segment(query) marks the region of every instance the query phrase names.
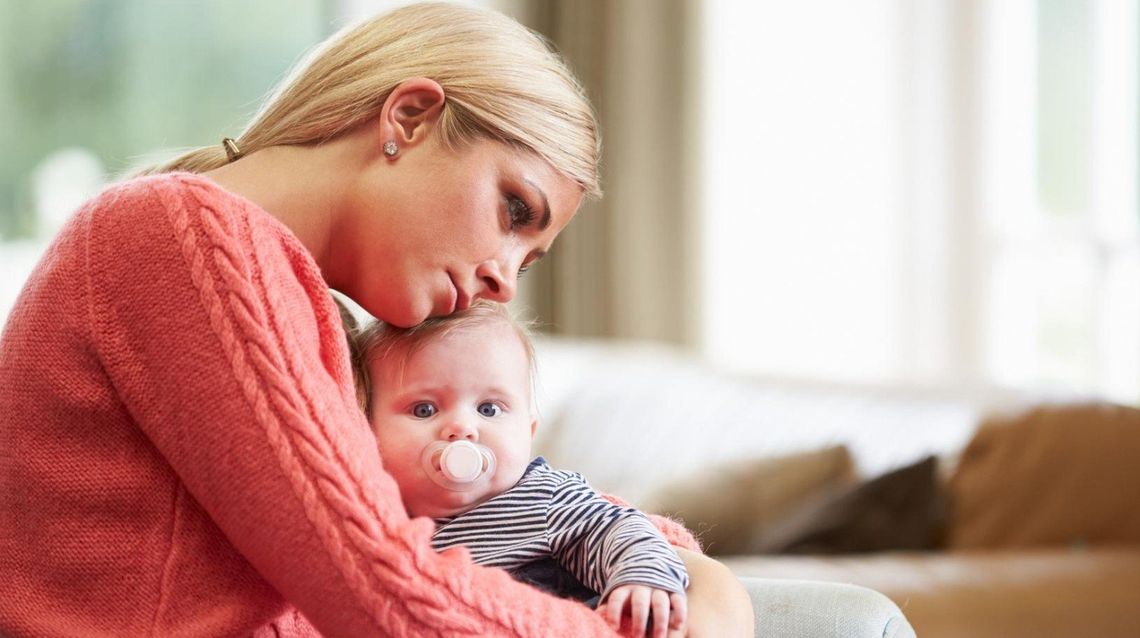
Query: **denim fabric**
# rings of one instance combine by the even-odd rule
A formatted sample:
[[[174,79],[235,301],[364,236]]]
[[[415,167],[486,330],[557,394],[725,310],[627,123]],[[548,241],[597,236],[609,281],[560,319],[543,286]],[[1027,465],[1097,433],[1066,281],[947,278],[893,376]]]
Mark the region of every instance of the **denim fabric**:
[[[552,558],[546,558],[535,561],[509,571],[515,579],[558,597],[572,599],[582,602],[591,608],[596,608],[599,603],[599,593],[590,589],[583,584],[569,571]]]
[[[754,611],[756,636],[770,638],[915,638],[915,632],[897,605],[881,593],[865,588],[848,584],[807,581],[741,578],[751,597]]]

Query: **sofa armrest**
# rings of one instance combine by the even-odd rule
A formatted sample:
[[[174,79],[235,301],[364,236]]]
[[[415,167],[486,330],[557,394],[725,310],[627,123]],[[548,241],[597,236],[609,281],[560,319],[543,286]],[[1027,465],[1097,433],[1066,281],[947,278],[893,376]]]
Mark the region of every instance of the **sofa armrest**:
[[[884,595],[871,589],[847,584],[794,580],[777,580],[745,577],[741,579],[751,598],[755,616],[756,636],[768,638],[915,638],[915,632],[897,605]]]

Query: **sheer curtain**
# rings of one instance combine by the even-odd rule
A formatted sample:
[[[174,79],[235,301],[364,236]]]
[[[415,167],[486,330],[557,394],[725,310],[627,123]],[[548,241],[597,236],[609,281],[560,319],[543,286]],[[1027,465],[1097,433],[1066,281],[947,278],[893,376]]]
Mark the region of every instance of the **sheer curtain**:
[[[700,5],[682,0],[566,0],[562,1],[497,3],[552,40],[583,82],[599,115],[603,132],[603,200],[586,204],[541,266],[526,275],[521,303],[531,306],[549,331],[560,334],[646,338],[681,344],[695,342],[697,327],[696,215],[698,166],[702,148],[697,137],[695,79],[699,71]]]

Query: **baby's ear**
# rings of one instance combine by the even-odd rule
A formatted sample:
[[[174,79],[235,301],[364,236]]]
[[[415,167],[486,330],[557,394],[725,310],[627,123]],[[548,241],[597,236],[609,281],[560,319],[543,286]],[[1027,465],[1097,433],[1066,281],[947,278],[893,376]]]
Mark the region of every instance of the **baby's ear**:
[[[533,419],[531,425],[531,432],[532,438],[535,436],[538,424],[538,419]]]

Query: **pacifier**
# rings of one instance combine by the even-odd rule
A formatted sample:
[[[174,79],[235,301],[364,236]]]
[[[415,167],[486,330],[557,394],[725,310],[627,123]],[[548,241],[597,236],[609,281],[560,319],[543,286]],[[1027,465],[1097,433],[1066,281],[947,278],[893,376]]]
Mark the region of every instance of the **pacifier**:
[[[474,488],[481,478],[492,475],[496,466],[495,456],[492,450],[488,447],[465,440],[451,441],[438,441],[426,447],[421,458],[423,468],[429,477],[440,486],[453,491],[464,491]]]

